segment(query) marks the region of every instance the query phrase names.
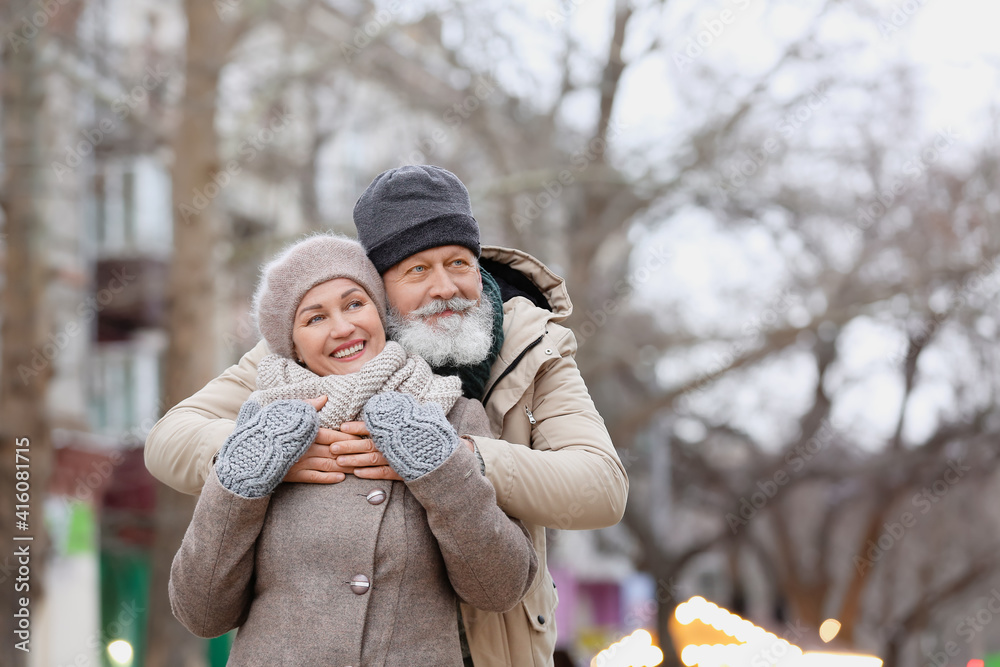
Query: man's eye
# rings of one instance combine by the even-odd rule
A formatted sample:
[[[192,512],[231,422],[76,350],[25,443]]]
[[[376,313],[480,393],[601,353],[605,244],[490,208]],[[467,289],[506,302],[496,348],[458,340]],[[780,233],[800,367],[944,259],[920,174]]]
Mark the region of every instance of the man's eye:
[[[421,273],[425,270],[423,266],[415,266],[409,270],[413,273]]]

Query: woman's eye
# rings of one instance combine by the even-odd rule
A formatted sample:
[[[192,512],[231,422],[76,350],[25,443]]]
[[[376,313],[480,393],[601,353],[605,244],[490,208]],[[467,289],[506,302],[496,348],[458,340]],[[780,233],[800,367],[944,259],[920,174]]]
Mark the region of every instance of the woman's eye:
[[[348,310],[349,309],[356,309],[362,307],[365,303],[359,300],[356,300],[351,302],[347,305]]]
[[[313,324],[318,321],[322,319],[322,315],[314,315],[314,316],[310,318],[307,322],[307,324]]]

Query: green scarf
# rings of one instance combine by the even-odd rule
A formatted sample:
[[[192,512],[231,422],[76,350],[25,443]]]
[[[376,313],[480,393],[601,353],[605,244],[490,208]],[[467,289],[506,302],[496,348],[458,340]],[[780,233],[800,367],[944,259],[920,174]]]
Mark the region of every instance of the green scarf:
[[[494,278],[485,269],[480,269],[483,285],[483,294],[489,297],[490,302],[493,306],[493,343],[485,359],[477,364],[462,366],[449,365],[438,367],[432,367],[435,373],[442,375],[456,375],[461,379],[463,395],[468,398],[478,400],[482,399],[485,389],[485,385],[489,378],[492,367],[498,357],[504,340],[503,327],[503,303],[500,289]]]

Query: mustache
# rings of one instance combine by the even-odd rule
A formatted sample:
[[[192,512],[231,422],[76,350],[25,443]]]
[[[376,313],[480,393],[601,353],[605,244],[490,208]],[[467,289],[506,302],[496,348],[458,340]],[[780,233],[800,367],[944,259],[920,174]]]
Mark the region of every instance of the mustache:
[[[436,299],[425,305],[410,312],[407,318],[424,318],[442,313],[447,310],[449,310],[459,313],[463,313],[473,308],[477,305],[477,301],[456,296],[449,299]]]

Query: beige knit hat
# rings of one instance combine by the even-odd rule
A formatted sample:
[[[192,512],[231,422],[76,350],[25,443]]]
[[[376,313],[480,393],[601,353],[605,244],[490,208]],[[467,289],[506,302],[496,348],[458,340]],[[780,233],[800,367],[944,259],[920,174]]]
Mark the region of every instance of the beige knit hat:
[[[274,259],[262,267],[260,280],[253,298],[253,314],[258,329],[273,353],[294,359],[292,337],[294,317],[303,297],[313,286],[337,278],[349,278],[364,288],[377,307],[383,326],[386,322],[386,299],[382,279],[358,242],[342,235],[331,233],[319,233],[299,241],[284,250]]]

